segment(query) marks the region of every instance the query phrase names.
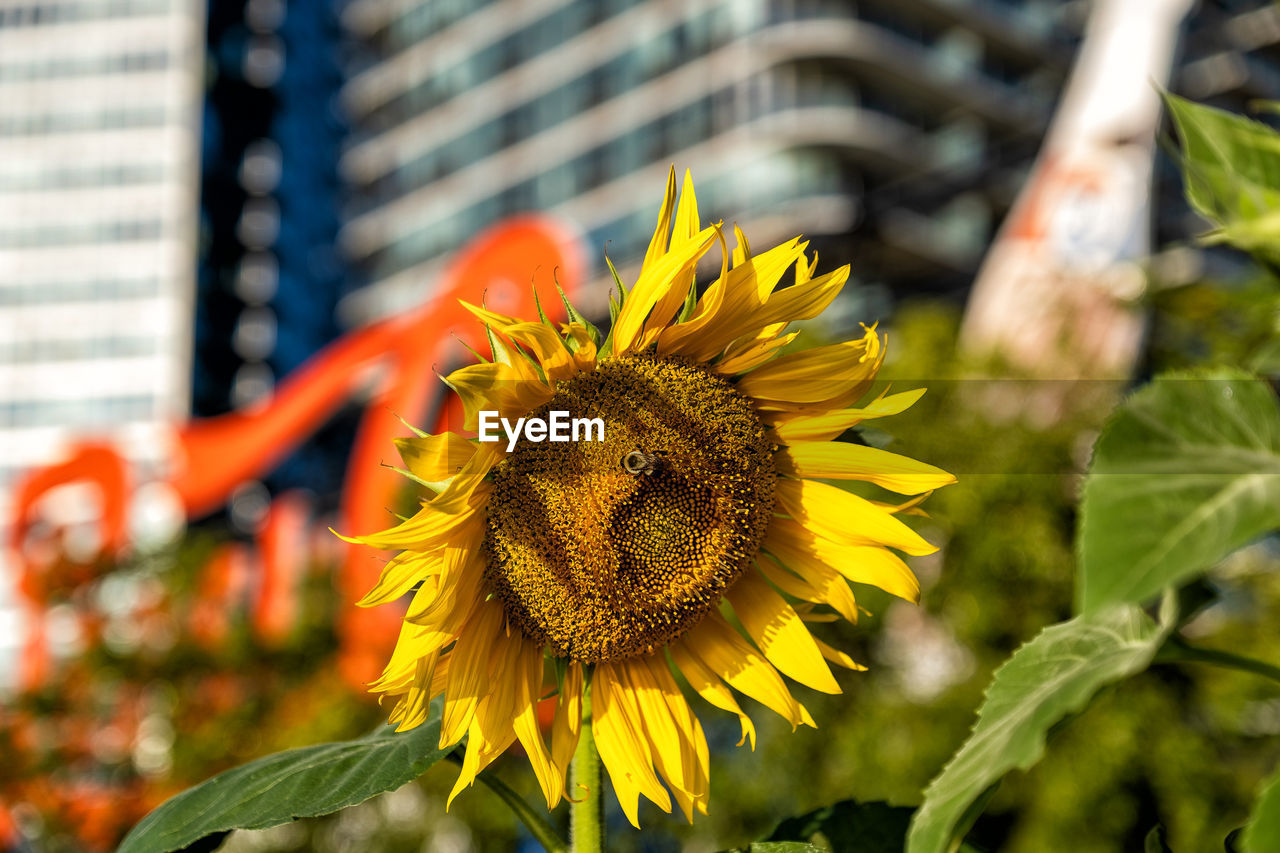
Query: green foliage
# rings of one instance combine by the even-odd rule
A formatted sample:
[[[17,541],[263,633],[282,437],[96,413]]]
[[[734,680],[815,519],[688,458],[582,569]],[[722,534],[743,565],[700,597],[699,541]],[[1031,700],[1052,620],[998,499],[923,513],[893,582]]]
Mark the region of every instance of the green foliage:
[[[1244,280],[1228,284],[1209,282],[1194,282],[1168,288],[1157,282],[1151,297],[1154,319],[1148,344],[1151,362],[1173,370],[1208,364],[1240,365],[1253,372],[1266,375],[1280,375],[1280,279],[1259,270]]]
[[[1135,394],[1119,408],[1099,437],[1083,497],[1079,540],[1081,559],[1078,599],[1081,610],[1089,613],[1112,602],[1141,603],[1167,586],[1183,583],[1242,545],[1280,525],[1280,409],[1268,385],[1236,370],[1219,369],[1163,376]]]
[[[928,537],[944,546],[937,559],[915,561],[925,588],[921,611],[872,593],[859,600],[875,614],[856,628],[837,624],[826,637],[879,667],[844,679],[845,697],[805,697],[823,730],[788,734],[777,720],[759,720],[761,754],[731,751],[737,723],[705,715],[719,787],[712,816],[689,831],[694,845],[713,850],[715,838],[756,838],[779,810],[805,811],[741,850],[770,853],[899,851],[908,835],[912,853],[971,849],[959,840],[988,805],[998,819],[978,824],[972,836],[1005,851],[1060,849],[1067,838],[1074,851],[1222,849],[1227,829],[1241,825],[1250,794],[1278,751],[1264,747],[1280,727],[1257,710],[1273,707],[1272,693],[1199,664],[1145,673],[1152,662],[1213,662],[1210,655],[1176,657],[1172,613],[1157,626],[1137,605],[1187,583],[1238,548],[1280,524],[1280,413],[1270,387],[1238,370],[1214,369],[1163,377],[1125,401],[1100,433],[1080,512],[1077,618],[1036,631],[1069,615],[1075,485],[1088,433],[1114,401],[1073,393],[1046,424],[1008,404],[1020,394],[992,383],[960,382],[964,366],[954,366],[951,317],[933,317],[898,318],[896,361],[887,371],[908,380],[931,375],[929,396],[891,428],[908,452],[958,472],[961,482],[929,501]],[[1264,264],[1254,286],[1230,298],[1233,325],[1219,322],[1225,298],[1214,288],[1185,288],[1176,294],[1197,318],[1168,352],[1154,352],[1150,367],[1204,363],[1205,352],[1262,371],[1280,364],[1280,286],[1280,141],[1266,126],[1170,97],[1191,204],[1218,226],[1208,239],[1245,248]],[[282,753],[225,774],[172,800],[139,825],[123,851],[164,851],[235,827],[268,826],[350,805],[408,780],[436,761],[435,723],[410,732]],[[1280,584],[1273,573],[1239,568],[1258,553],[1237,556],[1219,592],[1231,604],[1209,607],[1191,627],[1234,652],[1274,656]],[[1259,852],[1280,849],[1280,775],[1263,786],[1247,828],[1224,847]],[[922,659],[945,650],[963,660],[945,675],[923,667],[941,685],[933,694],[909,691],[902,647],[912,644]],[[911,798],[962,735],[987,673],[1021,644],[995,673],[971,734],[927,790],[919,811],[866,800]],[[610,849],[655,849],[676,844],[675,819],[649,811],[644,835],[619,834]],[[864,798],[810,810],[836,793]],[[1131,678],[1128,685],[1092,700],[1104,687]],[[1001,778],[1020,769],[1019,784],[999,787]],[[1058,746],[1041,762],[1051,733]]]
[[[951,849],[952,839],[969,829],[964,823],[974,802],[1006,773],[1015,768],[1029,768],[1043,756],[1048,731],[1068,715],[1080,711],[1101,687],[1146,669],[1166,633],[1135,607],[1117,606],[1097,613],[1087,614],[1049,628],[1013,655],[995,674],[972,735],[926,791],[923,804],[913,820],[907,848],[911,853],[937,853]]]
[[[819,834],[838,853],[842,851],[856,851],[860,853],[898,853],[902,850],[908,826],[913,812],[912,808],[891,806],[883,802],[864,803],[852,800],[845,800],[800,816],[783,820],[764,841],[800,840],[809,841]]]
[[[1148,833],[1144,841],[1144,853],[1172,853],[1167,845],[1164,827],[1157,825]]]
[[[323,815],[364,801],[375,795],[395,789],[414,779],[447,754],[435,747],[439,739],[441,702],[435,703],[426,723],[408,732],[396,734],[392,725],[357,740],[306,747],[273,754],[223,773],[172,798],[143,819],[124,840],[117,853],[168,853],[233,829],[263,829],[299,818]]]
[[[1280,263],[1280,139],[1272,129],[1256,121],[1166,95],[1166,105],[1176,125],[1181,141],[1181,161],[1187,198],[1195,210],[1219,226],[1206,237],[1210,242],[1224,242],[1249,252],[1269,263]]]
[[[1279,768],[1265,784],[1256,802],[1248,825],[1245,829],[1242,840],[1242,849],[1248,853],[1266,853],[1280,849],[1280,770]]]

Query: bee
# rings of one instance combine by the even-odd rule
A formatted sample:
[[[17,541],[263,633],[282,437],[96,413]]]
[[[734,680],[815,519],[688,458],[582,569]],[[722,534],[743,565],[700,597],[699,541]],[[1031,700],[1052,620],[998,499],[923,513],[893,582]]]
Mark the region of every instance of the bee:
[[[621,459],[621,465],[628,473],[634,476],[644,475],[649,476],[653,474],[656,469],[660,456],[666,456],[662,451],[652,453],[637,449],[630,452]]]

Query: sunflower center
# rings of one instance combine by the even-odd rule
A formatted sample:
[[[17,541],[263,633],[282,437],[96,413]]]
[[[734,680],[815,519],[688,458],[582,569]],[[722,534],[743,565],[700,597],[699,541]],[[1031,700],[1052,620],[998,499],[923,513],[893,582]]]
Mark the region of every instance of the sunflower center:
[[[487,579],[502,601],[510,621],[532,640],[549,645],[555,654],[593,664],[649,653],[693,627],[748,565],[764,537],[774,503],[773,447],[749,401],[725,380],[684,359],[640,355],[604,361],[593,371],[560,383],[553,399],[529,415],[545,419],[551,411],[567,411],[574,418],[600,418],[604,423],[604,441],[534,442],[523,439],[495,468],[486,539]]]

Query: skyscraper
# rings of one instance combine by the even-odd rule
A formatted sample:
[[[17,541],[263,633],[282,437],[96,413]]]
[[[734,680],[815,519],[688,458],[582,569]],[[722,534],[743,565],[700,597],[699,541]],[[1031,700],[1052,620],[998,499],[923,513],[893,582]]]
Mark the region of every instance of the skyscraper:
[[[347,86],[346,99],[359,133],[343,163],[360,203],[344,232],[344,244],[375,282],[361,299],[370,314],[391,310],[419,299],[441,256],[488,222],[524,209],[547,209],[580,223],[590,246],[623,261],[636,257],[652,227],[652,194],[672,162],[693,168],[704,214],[738,218],[764,241],[803,231],[831,263],[857,258],[859,275],[917,288],[946,289],[971,275],[993,226],[1016,192],[1019,170],[1030,162],[1069,63],[1073,23],[1055,18],[1061,4],[1035,2],[732,0],[689,2],[451,2],[402,3],[354,0],[345,18],[374,58]]]
[[[211,0],[208,9],[207,47],[210,70],[204,117],[201,198],[202,241],[195,315],[193,415],[215,416],[262,399],[275,384],[340,333],[334,310],[350,281],[335,248],[342,194],[337,175],[337,157],[346,131],[337,98],[342,81],[339,52],[343,41],[332,2],[288,3],[278,0]],[[306,486],[321,493],[337,493],[344,448],[318,449],[313,441],[289,459],[273,476],[275,486]]]
[[[192,0],[27,0],[0,6],[0,510],[7,502],[8,486],[19,471],[49,460],[69,434],[91,432],[116,440],[136,463],[156,464],[164,455],[154,427],[187,412],[190,363],[190,311],[192,306],[203,5]]]

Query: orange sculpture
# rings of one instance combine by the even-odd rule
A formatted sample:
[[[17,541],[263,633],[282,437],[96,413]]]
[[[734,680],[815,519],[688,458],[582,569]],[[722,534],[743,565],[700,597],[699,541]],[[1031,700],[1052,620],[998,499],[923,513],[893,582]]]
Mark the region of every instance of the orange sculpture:
[[[486,346],[482,331],[457,300],[481,302],[502,313],[523,316],[535,311],[535,293],[547,315],[562,319],[565,313],[554,282],[572,296],[582,278],[582,258],[571,230],[545,217],[525,216],[499,224],[464,247],[434,284],[433,298],[414,311],[369,325],[335,341],[282,381],[269,399],[240,411],[174,426],[172,460],[165,481],[190,520],[221,508],[239,485],[265,475],[341,406],[372,384],[374,391],[362,417],[349,461],[336,528],[352,534],[382,530],[403,481],[381,461],[394,456],[392,438],[409,434],[405,421],[444,431],[459,415],[451,406],[439,406],[430,425],[425,423],[443,387],[434,372],[446,372],[468,356],[462,343],[479,351]],[[16,487],[9,543],[20,567],[19,594],[29,628],[20,676],[23,687],[38,686],[48,669],[42,615],[49,601],[39,564],[24,552],[39,500],[57,487],[74,482],[94,484],[100,492],[99,538],[105,555],[115,556],[128,546],[128,510],[135,487],[128,464],[116,449],[100,440],[75,442],[64,461],[27,474]],[[282,495],[273,502],[248,563],[253,587],[252,621],[260,637],[269,641],[288,630],[307,512],[298,495]],[[352,606],[376,582],[382,564],[365,553],[345,548],[335,585],[343,598],[340,666],[349,683],[357,687],[376,676],[401,622],[393,612]],[[242,594],[246,546],[228,543],[210,560],[208,585],[214,600],[228,600]],[[217,634],[216,623],[202,627]]]

